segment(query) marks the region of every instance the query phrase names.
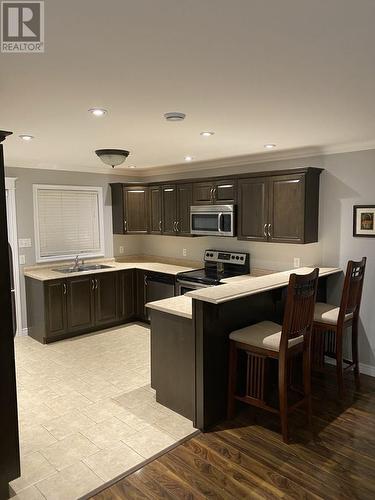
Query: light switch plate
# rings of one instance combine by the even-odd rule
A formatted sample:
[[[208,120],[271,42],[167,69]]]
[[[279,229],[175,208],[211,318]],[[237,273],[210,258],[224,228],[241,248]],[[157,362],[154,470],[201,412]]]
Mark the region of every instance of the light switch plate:
[[[302,260],[298,257],[294,257],[294,268],[297,268],[301,267],[300,261]]]
[[[31,248],[31,238],[25,238],[23,239],[19,239],[19,248]]]
[[[184,249],[183,247],[182,254],[185,258],[187,255],[187,249],[185,248]]]
[[[26,259],[25,255],[21,255],[23,254],[19,255],[19,264],[22,265],[26,264]]]
[[[119,248],[119,253],[122,254],[124,253],[124,248],[125,247],[121,246]]]

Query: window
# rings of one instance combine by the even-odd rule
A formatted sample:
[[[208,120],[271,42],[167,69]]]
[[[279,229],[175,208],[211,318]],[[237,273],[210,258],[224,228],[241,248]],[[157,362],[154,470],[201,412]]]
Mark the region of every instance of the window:
[[[82,257],[104,256],[103,203],[102,187],[34,185],[34,215],[36,250],[36,258],[37,262],[52,260],[60,260],[74,256],[78,254]]]

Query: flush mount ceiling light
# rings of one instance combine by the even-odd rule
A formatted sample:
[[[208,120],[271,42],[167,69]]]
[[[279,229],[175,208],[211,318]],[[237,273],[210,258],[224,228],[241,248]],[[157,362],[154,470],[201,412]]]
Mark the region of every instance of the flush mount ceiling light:
[[[268,143],[270,144],[265,144],[264,147],[265,149],[270,150],[276,148],[276,144]]]
[[[88,110],[91,114],[97,117],[101,117],[105,115],[107,112],[107,110],[100,108],[92,108]]]
[[[193,156],[188,155],[184,157],[184,160],[188,162],[193,160]]]
[[[215,132],[211,131],[204,131],[200,133],[201,136],[208,137],[214,135]]]
[[[171,122],[182,121],[185,119],[186,116],[187,115],[181,112],[169,112],[164,114],[164,117],[167,121]]]
[[[22,134],[18,136],[20,137],[20,138],[25,141],[30,141],[34,139],[34,136],[29,135],[25,134]]]
[[[120,149],[101,149],[95,151],[96,155],[101,159],[101,161],[107,165],[109,165],[113,168],[122,164],[126,159],[129,155],[129,151]]]

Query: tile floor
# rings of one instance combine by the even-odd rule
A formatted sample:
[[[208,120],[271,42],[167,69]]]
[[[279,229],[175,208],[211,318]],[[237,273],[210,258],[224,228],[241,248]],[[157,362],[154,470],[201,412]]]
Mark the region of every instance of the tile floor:
[[[26,500],[69,500],[78,498],[140,463],[195,431],[189,421],[155,402],[155,392],[150,387],[150,333],[146,326],[135,323],[121,327],[44,346],[28,337],[16,337],[16,355],[22,476],[11,483],[17,499]]]

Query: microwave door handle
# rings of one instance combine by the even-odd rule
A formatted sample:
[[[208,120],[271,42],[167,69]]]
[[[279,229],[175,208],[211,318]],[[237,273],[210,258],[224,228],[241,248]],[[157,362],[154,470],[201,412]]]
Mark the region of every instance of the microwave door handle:
[[[225,232],[222,230],[223,214],[221,211],[218,215],[218,232],[220,233]]]

